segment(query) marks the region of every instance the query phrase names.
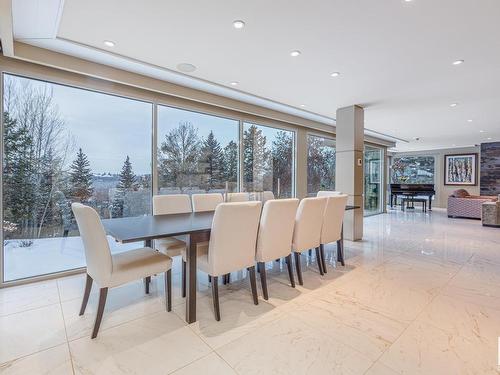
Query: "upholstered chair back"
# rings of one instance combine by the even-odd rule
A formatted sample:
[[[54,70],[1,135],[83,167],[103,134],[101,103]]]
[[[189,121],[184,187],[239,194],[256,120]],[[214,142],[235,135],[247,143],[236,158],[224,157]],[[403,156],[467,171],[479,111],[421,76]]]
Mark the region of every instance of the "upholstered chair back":
[[[324,215],[321,233],[321,244],[325,244],[337,241],[341,239],[342,225],[348,197],[346,194],[340,194],[327,197],[327,203],[324,211]]]
[[[224,203],[218,205],[215,211],[213,220],[208,252],[208,262],[209,274],[213,276],[220,276],[239,269],[243,269],[254,265],[255,259],[255,248],[259,223],[261,207],[261,202],[256,201],[252,202]]]
[[[157,195],[153,196],[153,215],[177,214],[182,213],[187,213],[192,212],[191,204],[191,200],[188,194],[173,194],[171,195]]]
[[[263,202],[268,202],[266,201],[271,200],[275,199],[274,193],[271,191],[264,191],[263,194]]]
[[[241,192],[237,193],[228,193],[227,196],[227,202],[245,202],[249,201],[250,194],[247,192]]]
[[[281,258],[290,254],[295,221],[295,216],[300,200],[294,198],[292,199],[270,200],[264,203],[260,220],[256,251],[256,262],[265,262]]]
[[[221,193],[209,193],[205,194],[192,194],[192,200],[193,212],[197,212],[214,211],[219,204],[223,203],[223,197]]]
[[[307,250],[318,247],[320,244],[320,237],[323,219],[324,211],[327,201],[326,197],[319,197],[314,198],[306,198],[302,199],[297,210],[295,222],[292,246],[293,251],[301,252]]]
[[[110,250],[105,231],[97,212],[92,208],[79,203],[73,203],[72,208],[84,246],[85,255],[87,267],[87,274],[93,278],[97,283],[103,286],[107,284],[111,277],[112,269],[112,259]]]
[[[341,192],[337,191],[319,191],[318,190],[317,197],[327,197],[331,196],[343,194]]]

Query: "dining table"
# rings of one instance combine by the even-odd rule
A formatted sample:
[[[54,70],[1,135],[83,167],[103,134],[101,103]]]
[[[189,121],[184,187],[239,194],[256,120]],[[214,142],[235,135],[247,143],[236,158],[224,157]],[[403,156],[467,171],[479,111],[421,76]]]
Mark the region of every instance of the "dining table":
[[[188,240],[186,247],[186,306],[185,319],[187,323],[193,323],[197,320],[196,315],[196,304],[197,282],[196,278],[197,270],[197,244],[201,242],[209,241],[214,211],[207,212],[197,212],[177,214],[159,215],[147,215],[132,217],[127,217],[103,219],[102,223],[106,233],[116,241],[123,244],[143,241],[146,247],[153,247],[153,240],[167,237],[182,236],[186,236]],[[339,262],[344,266],[343,247],[343,231],[342,229],[341,241],[341,245],[338,251]],[[360,207],[348,205],[345,210],[352,210]]]

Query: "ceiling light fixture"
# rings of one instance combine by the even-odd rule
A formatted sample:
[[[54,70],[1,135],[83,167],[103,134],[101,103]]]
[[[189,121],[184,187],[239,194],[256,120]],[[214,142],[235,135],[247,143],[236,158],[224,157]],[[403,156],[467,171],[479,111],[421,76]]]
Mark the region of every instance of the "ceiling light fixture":
[[[292,57],[296,57],[300,55],[302,53],[298,50],[294,50],[290,52],[290,54]]]
[[[239,85],[238,84],[238,82],[237,81],[234,81],[230,82],[230,85],[235,86]]]
[[[492,140],[492,137],[488,137],[487,140]]]
[[[115,42],[108,40],[104,40],[104,42],[103,42],[105,46],[109,47],[113,47],[115,46]]]
[[[177,65],[177,69],[182,72],[186,73],[190,73],[195,71],[197,67],[192,64],[188,63],[181,63]]]
[[[479,130],[480,133],[484,133],[486,131],[482,130]]]
[[[332,77],[338,77],[340,74],[340,72],[334,72],[329,75]]]
[[[456,60],[451,64],[456,65],[460,65],[464,63],[464,60]]]
[[[450,104],[450,108],[451,106],[452,108],[457,106],[459,104],[455,103]]]
[[[472,119],[468,119],[467,122],[469,122],[469,123],[473,121]]]
[[[241,29],[245,27],[245,22],[241,20],[237,20],[233,21],[233,27],[236,29]]]
[[[305,104],[301,104],[301,105],[299,106],[303,108],[307,106]]]

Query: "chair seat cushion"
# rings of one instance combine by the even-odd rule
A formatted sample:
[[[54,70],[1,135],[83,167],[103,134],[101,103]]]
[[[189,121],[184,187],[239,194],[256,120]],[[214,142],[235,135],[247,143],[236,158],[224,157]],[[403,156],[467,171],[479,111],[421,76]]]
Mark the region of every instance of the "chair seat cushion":
[[[181,255],[181,252],[186,249],[186,242],[174,237],[168,237],[156,240],[155,241],[155,248],[159,251],[171,257],[177,256]]]
[[[197,254],[198,258],[203,255],[208,254],[208,248],[209,242],[207,241],[203,241],[205,242],[201,242],[197,243]],[[183,261],[186,261],[186,249],[183,249],[181,252]]]
[[[141,248],[112,255],[113,268],[109,285],[103,285],[100,287],[113,287],[132,281],[156,274],[168,271],[172,266],[172,259],[168,256],[162,253],[156,251],[150,248]]]

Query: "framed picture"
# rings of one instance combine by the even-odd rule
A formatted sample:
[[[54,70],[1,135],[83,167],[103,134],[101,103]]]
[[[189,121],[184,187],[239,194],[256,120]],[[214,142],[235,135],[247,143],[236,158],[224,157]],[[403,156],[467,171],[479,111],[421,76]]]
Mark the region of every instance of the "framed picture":
[[[369,182],[373,184],[377,184],[380,183],[380,160],[370,160],[369,163]]]
[[[477,185],[477,171],[478,155],[476,152],[471,154],[465,154],[445,155],[444,159],[445,167],[445,178],[444,185],[467,185],[472,186]]]

